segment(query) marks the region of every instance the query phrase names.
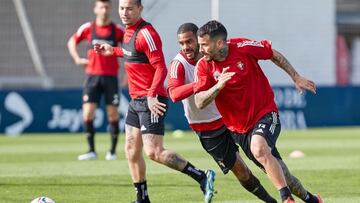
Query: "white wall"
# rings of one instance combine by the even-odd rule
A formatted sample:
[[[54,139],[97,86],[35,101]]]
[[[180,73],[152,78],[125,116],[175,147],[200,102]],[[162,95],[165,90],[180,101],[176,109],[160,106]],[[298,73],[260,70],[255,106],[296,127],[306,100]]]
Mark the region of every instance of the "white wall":
[[[273,48],[283,53],[293,65],[299,73],[314,80],[319,85],[334,85],[336,81],[335,72],[335,0],[307,0],[297,1],[273,0],[269,1],[263,0],[220,0],[220,20],[228,29],[229,37],[245,37],[258,40],[267,39],[273,42]],[[179,50],[176,40],[176,33],[178,26],[185,22],[193,22],[200,26],[210,20],[211,13],[210,4],[211,0],[183,0],[179,1],[171,0],[166,0],[148,1],[144,0],[145,5],[144,18],[150,21],[157,29],[162,38],[165,57],[168,64]],[[263,62],[263,68],[273,85],[284,85],[293,83],[285,73],[270,62]],[[147,3],[155,3],[153,8],[148,8]]]

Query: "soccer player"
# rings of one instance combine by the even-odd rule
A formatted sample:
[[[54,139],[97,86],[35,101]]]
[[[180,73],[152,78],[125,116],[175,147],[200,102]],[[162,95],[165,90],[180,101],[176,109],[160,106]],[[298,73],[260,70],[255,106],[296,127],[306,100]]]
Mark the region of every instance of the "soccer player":
[[[89,151],[86,153],[79,156],[77,160],[90,160],[97,159],[97,154],[95,150],[95,142],[94,138],[95,134],[95,129],[93,125],[95,111],[100,101],[101,95],[104,95],[108,120],[110,126],[111,142],[111,147],[104,158],[107,160],[116,160],[116,146],[118,142],[119,127],[118,122],[119,118],[118,113],[119,98],[118,91],[118,80],[117,78],[119,66],[116,56],[104,56],[96,54],[92,48],[95,43],[107,43],[115,46],[123,39],[123,31],[121,27],[113,23],[110,18],[111,6],[111,0],[95,0],[94,10],[95,20],[81,25],[77,31],[68,41],[68,49],[73,59],[76,64],[85,68],[86,78],[84,85],[83,96],[83,103],[82,107],[83,111],[84,130],[86,134],[89,147]],[[87,58],[81,58],[77,50],[77,45],[85,39],[88,44]]]
[[[291,174],[283,161],[275,145],[280,132],[280,125],[277,106],[274,101],[274,94],[266,77],[258,64],[258,60],[271,60],[288,74],[293,80],[297,89],[301,92],[306,90],[316,93],[316,88],[315,83],[299,75],[283,55],[277,51],[272,49],[270,41],[265,40],[261,41],[257,41],[241,38],[231,39],[227,40],[227,32],[225,27],[219,21],[209,21],[198,30],[198,42],[200,46],[200,51],[204,57],[200,59],[197,65],[196,83],[194,87],[195,95],[195,102],[197,106],[202,109],[215,100],[216,105],[223,118],[225,125],[236,134],[234,137],[235,141],[241,146],[248,157],[260,167],[264,169],[269,178],[275,187],[279,190],[282,201],[287,203],[294,202],[291,192],[306,202],[311,203],[322,202],[320,196],[312,194],[305,189],[297,178]]]
[[[129,92],[131,99],[126,119],[125,133],[126,137],[125,149],[131,176],[133,181],[137,196],[136,203],[148,203],[150,201],[147,189],[145,161],[142,154],[142,150],[152,160],[188,175],[198,182],[204,193],[205,202],[211,202],[214,191],[214,185],[215,173],[211,170],[203,171],[197,168],[178,154],[163,147],[164,127],[164,121],[168,100],[166,91],[164,85],[164,81],[167,74],[167,70],[162,50],[162,43],[159,35],[152,25],[142,19],[141,15],[143,8],[140,0],[119,0],[119,14],[122,21],[126,27],[123,41],[121,44],[122,49],[117,47],[113,47],[107,44],[93,46],[97,52],[106,55],[110,55],[123,56],[125,60],[125,68],[127,72],[129,88]]]
[[[202,109],[198,109],[195,104],[193,88],[194,84],[194,71],[196,62],[203,56],[199,52],[199,47],[196,34],[199,28],[193,23],[185,23],[178,28],[177,35],[178,42],[180,46],[180,51],[173,60],[170,67],[168,83],[168,92],[173,102],[182,101],[186,118],[191,128],[196,132],[203,147],[213,158],[226,175],[230,169],[244,188],[255,195],[260,199],[268,203],[276,203],[277,201],[268,194],[257,178],[253,175],[239,155],[238,148],[233,139],[230,131],[226,128],[216,107],[214,101]]]

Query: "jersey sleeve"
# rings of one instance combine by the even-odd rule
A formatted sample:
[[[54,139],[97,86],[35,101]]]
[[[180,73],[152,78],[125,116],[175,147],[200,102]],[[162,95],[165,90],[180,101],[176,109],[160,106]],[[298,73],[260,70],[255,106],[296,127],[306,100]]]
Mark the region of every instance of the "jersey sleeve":
[[[87,35],[89,35],[91,26],[91,22],[86,22],[88,23],[85,23],[78,28],[77,32],[73,34],[73,38],[75,39],[76,44],[80,43],[83,40],[87,39]]]
[[[245,52],[249,54],[255,58],[259,60],[264,60],[271,59],[273,56],[272,47],[271,42],[267,40],[258,41],[247,39],[245,39],[238,42],[237,43],[237,47],[241,52]]]
[[[200,59],[197,63],[195,67],[195,81],[193,89],[194,89],[194,93],[199,93],[197,92],[205,91],[211,88],[212,87],[210,79],[211,76],[208,73],[208,63],[204,60],[206,59]]]
[[[137,51],[145,53],[148,58],[151,65],[155,70],[154,78],[148,92],[148,96],[155,97],[162,87],[163,89],[163,84],[167,74],[167,70],[163,53],[162,48],[162,43],[159,34],[150,26],[144,26],[140,31],[137,37],[136,43],[136,47]]]
[[[185,72],[183,64],[177,60],[173,60],[171,64],[168,76],[168,92],[170,97],[173,102],[177,102],[182,100],[192,95],[193,93],[193,87],[194,83],[185,84]]]
[[[114,54],[112,55],[119,57],[123,57],[124,56],[123,51],[121,47],[113,47],[113,50]]]

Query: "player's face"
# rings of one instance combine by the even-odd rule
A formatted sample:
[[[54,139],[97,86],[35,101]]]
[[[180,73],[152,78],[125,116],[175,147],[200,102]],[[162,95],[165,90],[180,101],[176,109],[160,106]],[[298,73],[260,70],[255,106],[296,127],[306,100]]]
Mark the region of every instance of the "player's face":
[[[202,54],[205,59],[205,60],[210,61],[216,59],[217,54],[219,47],[218,49],[217,44],[215,40],[211,39],[209,35],[208,35],[201,36],[203,37],[198,36],[198,41],[200,53]]]
[[[103,21],[107,21],[110,17],[111,7],[109,2],[104,2],[98,1],[95,3],[94,12],[97,18],[101,19]]]
[[[181,51],[184,53],[187,58],[191,60],[195,60],[199,53],[199,44],[198,46],[196,35],[190,31],[188,32],[178,34],[178,42],[180,46]]]
[[[136,24],[141,17],[141,13],[143,9],[142,5],[138,5],[135,0],[119,0],[119,8],[118,12],[123,24],[127,26],[131,26],[135,24]]]

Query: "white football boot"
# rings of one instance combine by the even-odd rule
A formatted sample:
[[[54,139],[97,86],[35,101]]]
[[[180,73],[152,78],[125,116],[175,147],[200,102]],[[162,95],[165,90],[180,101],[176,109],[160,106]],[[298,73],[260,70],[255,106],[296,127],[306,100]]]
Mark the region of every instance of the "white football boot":
[[[116,160],[117,158],[116,154],[111,154],[111,152],[107,152],[105,158],[105,160],[111,161],[112,160]]]
[[[89,152],[78,156],[78,160],[82,161],[87,160],[96,160],[97,158],[97,154],[94,152]]]

